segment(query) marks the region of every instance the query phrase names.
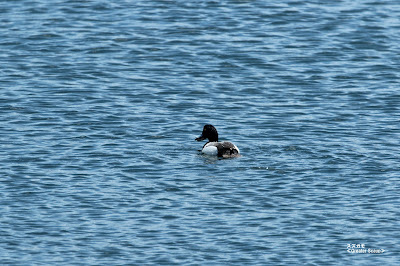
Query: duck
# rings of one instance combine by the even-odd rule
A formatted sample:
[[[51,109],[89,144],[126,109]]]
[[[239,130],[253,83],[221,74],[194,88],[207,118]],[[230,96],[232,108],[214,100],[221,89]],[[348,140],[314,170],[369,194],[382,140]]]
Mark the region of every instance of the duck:
[[[194,140],[200,141],[208,139],[208,141],[203,147],[201,151],[203,154],[221,157],[225,158],[236,157],[240,156],[240,152],[237,146],[230,142],[226,141],[222,142],[218,142],[218,133],[216,128],[212,125],[206,124],[203,128],[202,134]]]

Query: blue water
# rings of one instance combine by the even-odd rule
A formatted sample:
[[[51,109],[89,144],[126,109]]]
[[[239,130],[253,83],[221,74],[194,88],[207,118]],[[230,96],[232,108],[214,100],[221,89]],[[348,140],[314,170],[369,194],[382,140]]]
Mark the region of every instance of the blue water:
[[[266,1],[222,0],[130,1],[21,0],[1,2],[0,15],[0,264],[5,265],[273,265],[352,265],[400,265],[400,167],[400,1],[388,0],[297,1],[293,0]],[[212,123],[219,131],[220,139],[231,141],[241,149],[242,157],[233,159],[219,159],[201,155],[198,151],[204,143],[194,141],[206,123]],[[357,254],[348,252],[348,244],[364,245],[368,249],[385,249],[381,254]]]

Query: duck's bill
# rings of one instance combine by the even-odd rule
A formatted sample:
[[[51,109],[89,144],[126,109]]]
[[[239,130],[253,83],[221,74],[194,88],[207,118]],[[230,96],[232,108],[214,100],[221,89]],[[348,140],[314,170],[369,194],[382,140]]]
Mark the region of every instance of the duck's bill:
[[[199,141],[201,141],[207,138],[203,137],[203,135],[200,136],[194,140]]]

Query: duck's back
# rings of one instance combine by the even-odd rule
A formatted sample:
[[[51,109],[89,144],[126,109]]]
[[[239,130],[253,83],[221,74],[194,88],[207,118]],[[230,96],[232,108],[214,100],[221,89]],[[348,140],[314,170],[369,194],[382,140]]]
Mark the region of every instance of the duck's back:
[[[208,151],[213,151],[214,155],[217,155],[221,157],[234,157],[239,156],[240,152],[236,145],[230,142],[210,142],[206,144],[205,144],[203,148],[203,152],[206,153],[211,153]],[[216,147],[217,149],[213,148]]]

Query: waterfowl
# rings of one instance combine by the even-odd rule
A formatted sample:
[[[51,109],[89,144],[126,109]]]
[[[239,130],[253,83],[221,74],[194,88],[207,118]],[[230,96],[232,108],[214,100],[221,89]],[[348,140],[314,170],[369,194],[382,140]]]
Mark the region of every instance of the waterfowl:
[[[235,157],[239,156],[240,152],[236,145],[230,142],[224,141],[226,142],[218,142],[218,133],[215,127],[209,124],[204,126],[202,133],[199,137],[194,140],[201,141],[208,138],[208,141],[203,147],[201,151],[205,154],[217,156],[226,158],[231,157]]]

